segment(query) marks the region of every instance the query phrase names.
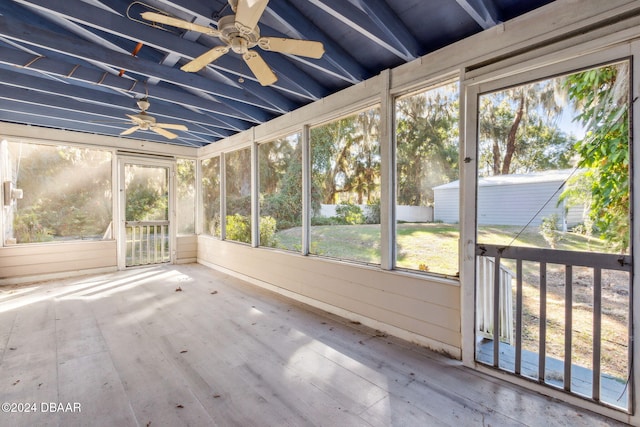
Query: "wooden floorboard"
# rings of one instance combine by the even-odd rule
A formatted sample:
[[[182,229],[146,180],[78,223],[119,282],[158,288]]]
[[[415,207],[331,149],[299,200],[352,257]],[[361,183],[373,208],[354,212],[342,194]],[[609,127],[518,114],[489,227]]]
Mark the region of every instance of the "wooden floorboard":
[[[131,269],[121,272],[0,288],[0,402],[36,405],[31,413],[0,413],[0,425],[107,426],[424,426],[508,425],[549,426],[557,425],[610,426],[618,423],[465,368],[455,361],[412,344],[255,287],[200,265],[190,264]]]

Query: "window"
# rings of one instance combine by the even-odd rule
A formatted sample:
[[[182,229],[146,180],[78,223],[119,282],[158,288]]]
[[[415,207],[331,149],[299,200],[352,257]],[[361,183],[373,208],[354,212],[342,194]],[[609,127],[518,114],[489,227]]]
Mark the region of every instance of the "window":
[[[376,264],[380,264],[380,149],[378,137],[380,108],[376,107],[311,129],[310,134],[312,173],[312,211],[310,245],[310,253],[342,259]]]
[[[284,249],[301,251],[302,201],[302,152],[299,133],[267,143],[261,144],[258,149],[260,181],[260,246],[276,247]]]
[[[458,274],[459,202],[457,193],[450,197],[445,189],[459,186],[459,178],[458,83],[452,83],[397,99],[395,105],[396,166],[397,186],[396,215],[396,267],[454,276]]]
[[[177,209],[177,232],[184,235],[195,233],[195,161],[187,159],[178,159],[176,167]]]
[[[107,151],[66,146],[52,146],[18,142],[2,141],[2,153],[6,155],[5,163],[9,165],[9,170],[4,171],[3,180],[11,182],[14,188],[22,190],[21,198],[17,191],[3,210],[5,229],[4,244],[51,242],[74,240],[92,240],[111,239],[112,204],[111,153]]]
[[[246,148],[225,154],[225,178],[226,190],[225,194],[226,206],[226,239],[251,244],[251,148]]]
[[[201,165],[202,179],[202,199],[203,211],[202,216],[203,220],[203,234],[218,237],[220,237],[220,232],[221,214],[220,210],[221,206],[220,183],[220,157],[214,157],[202,161]]]

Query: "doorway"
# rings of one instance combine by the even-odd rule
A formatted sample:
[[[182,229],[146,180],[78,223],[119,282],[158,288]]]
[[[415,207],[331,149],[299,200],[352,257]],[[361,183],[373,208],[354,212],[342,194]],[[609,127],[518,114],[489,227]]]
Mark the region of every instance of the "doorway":
[[[559,64],[555,67],[482,83],[473,89],[473,101],[477,103],[476,129],[475,224],[475,363],[595,403],[629,413],[634,411],[633,389],[628,386],[633,376],[633,366],[631,212],[631,61],[621,54],[618,58],[610,55],[584,59],[580,64]]]
[[[172,262],[173,244],[172,206],[173,200],[171,188],[174,165],[170,162],[135,159],[121,159],[119,163],[120,177],[120,205],[121,231],[119,263],[120,267],[129,267],[167,263]]]

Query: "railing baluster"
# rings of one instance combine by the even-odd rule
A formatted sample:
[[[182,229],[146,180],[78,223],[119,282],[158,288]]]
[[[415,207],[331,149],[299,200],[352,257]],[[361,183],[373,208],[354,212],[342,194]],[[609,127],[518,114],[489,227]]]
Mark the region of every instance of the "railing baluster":
[[[565,329],[564,333],[565,345],[564,370],[564,389],[567,391],[571,391],[572,368],[572,323],[573,305],[572,286],[573,282],[572,273],[572,265],[565,265]]]
[[[547,283],[547,266],[546,262],[540,262],[540,291],[539,302],[540,306],[539,327],[539,352],[538,357],[539,361],[538,366],[538,377],[540,382],[545,382],[546,358],[546,315],[547,309],[546,305]]]
[[[144,260],[142,246],[143,248],[142,241],[143,237],[144,229],[141,225],[140,227],[140,231],[139,235],[140,239],[139,246],[139,260],[138,264],[142,264]]]
[[[594,268],[593,275],[593,355],[593,387],[592,396],[594,400],[599,401],[600,399],[600,384],[601,368],[600,364],[601,356],[601,283],[601,268]]]
[[[160,250],[161,258],[164,263],[165,260],[165,248],[164,244],[165,232],[165,226],[160,226],[161,233]]]
[[[498,253],[494,260],[493,291],[493,361],[494,367],[498,367],[499,363],[500,325],[500,268],[501,259]]]
[[[131,265],[135,265],[135,248],[136,250],[135,243],[135,227],[131,227]]]
[[[522,260],[517,258],[516,265],[516,317],[516,321],[515,325],[516,329],[515,352],[515,373],[520,375],[521,371],[522,345],[522,320],[523,298],[522,290],[523,286],[523,281]]]
[[[152,262],[150,256],[151,258],[151,244],[150,240],[151,236],[151,226],[147,225],[146,227],[145,225],[146,233],[146,264],[150,264]]]
[[[154,251],[154,256],[153,254],[154,259],[154,263],[157,263],[158,261],[158,235],[157,230],[158,232],[158,226],[153,225],[154,235],[154,245],[153,243]]]

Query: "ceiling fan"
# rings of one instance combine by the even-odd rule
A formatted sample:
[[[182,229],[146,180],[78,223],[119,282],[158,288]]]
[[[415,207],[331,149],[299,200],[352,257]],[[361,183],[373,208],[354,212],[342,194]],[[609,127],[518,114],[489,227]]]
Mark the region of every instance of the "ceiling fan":
[[[164,24],[217,37],[223,42],[226,46],[217,46],[204,53],[181,67],[184,72],[197,72],[231,50],[240,55],[261,84],[265,86],[271,85],[277,81],[277,77],[258,52],[251,49],[256,46],[264,50],[290,54],[318,59],[324,54],[324,48],[321,42],[295,39],[272,37],[261,37],[257,24],[268,4],[268,0],[228,0],[235,15],[228,15],[219,19],[217,29],[207,26],[195,24],[163,14],[154,12],[145,12],[141,14],[142,18],[157,23]]]
[[[186,126],[178,124],[157,123],[155,118],[147,114],[146,112],[150,106],[150,104],[147,97],[138,100],[137,104],[141,111],[139,114],[134,115],[126,114],[131,120],[134,126],[120,133],[120,135],[128,135],[138,130],[150,130],[169,139],[174,139],[179,136],[174,133],[165,130],[168,129],[185,131],[189,130]]]

